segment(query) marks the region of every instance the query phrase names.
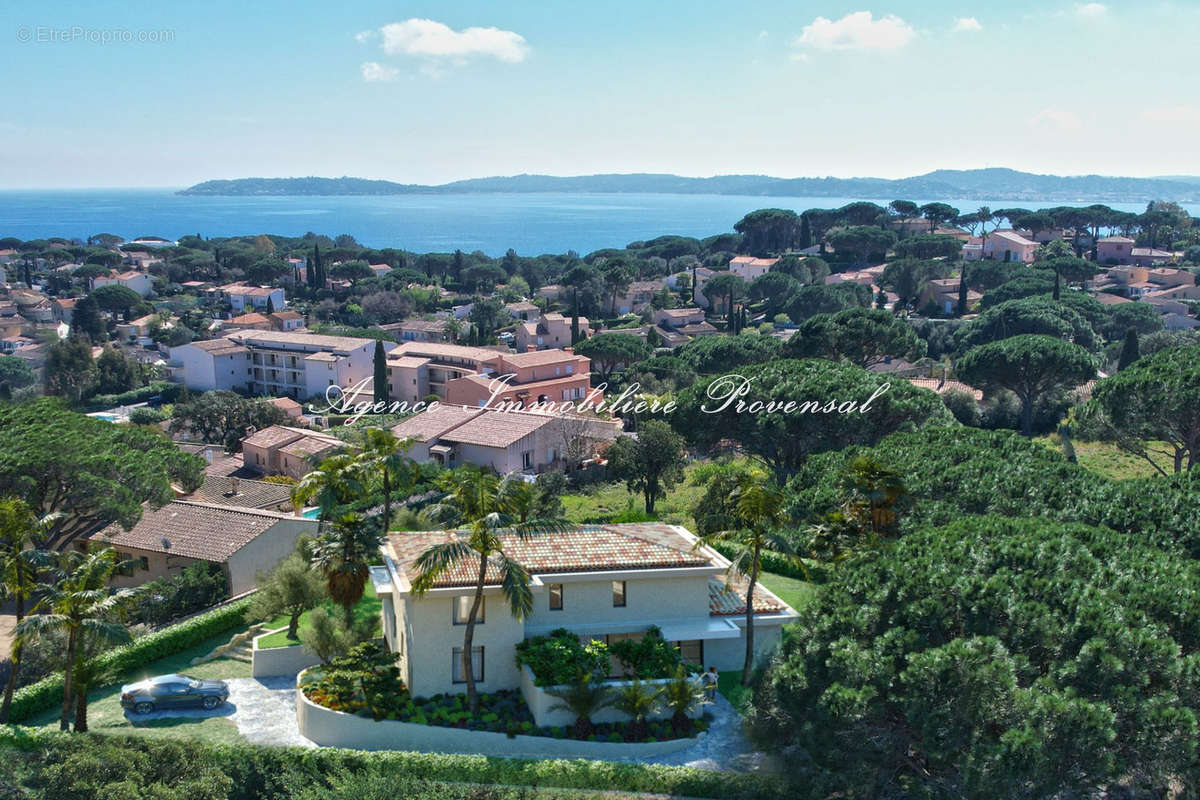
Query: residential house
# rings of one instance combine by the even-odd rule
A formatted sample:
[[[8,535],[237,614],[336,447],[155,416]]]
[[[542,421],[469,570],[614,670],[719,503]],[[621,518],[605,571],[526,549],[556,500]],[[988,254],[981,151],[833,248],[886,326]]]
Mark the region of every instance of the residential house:
[[[399,337],[402,342],[414,341],[423,342],[441,342],[448,341],[449,337],[447,333],[447,319],[424,320],[420,319],[411,319],[396,323],[391,323],[378,326],[383,330]]]
[[[154,324],[161,324],[165,327],[171,327],[172,323],[168,321],[164,322],[158,314],[149,314],[127,322],[119,323],[116,327],[117,339],[124,342],[152,343],[150,336]]]
[[[223,323],[223,328],[230,330],[258,330],[262,331],[273,330],[276,328],[267,316],[257,312],[251,312],[235,316]]]
[[[615,298],[615,310],[617,315],[623,315],[636,312],[650,304],[656,294],[662,291],[667,285],[661,280],[633,281],[626,290]]]
[[[1111,265],[1122,265],[1132,263],[1132,250],[1135,244],[1135,240],[1129,237],[1121,236],[1109,236],[1098,239],[1096,243],[1096,259],[1100,264]]]
[[[1008,262],[1032,263],[1036,260],[1037,242],[1028,239],[1013,230],[995,230],[988,235],[982,247],[982,258],[990,260],[998,260]]]
[[[518,353],[533,350],[558,349],[572,346],[572,316],[553,312],[543,314],[535,321],[528,321],[518,325],[515,333],[514,346]],[[580,315],[578,319],[579,336],[586,339],[591,333],[589,319]]]
[[[203,503],[231,508],[256,509],[288,513],[293,511],[291,500],[291,486],[282,484],[256,480],[228,475],[206,475],[204,482],[198,489],[189,493],[183,493],[177,490],[177,499],[195,503]]]
[[[249,431],[247,436],[241,440],[244,467],[250,470],[267,475],[284,475],[298,480],[313,469],[315,462],[337,450],[347,447],[346,443],[332,435],[306,429],[280,425],[274,425],[258,431]]]
[[[685,336],[689,339],[701,336],[713,335],[719,333],[718,329],[706,321],[704,310],[699,308],[677,308],[673,309],[662,309],[655,311],[654,322],[661,332],[665,331],[677,335]]]
[[[302,404],[289,397],[272,398],[268,403],[282,410],[288,418],[298,419],[302,416],[303,408]]]
[[[541,309],[532,303],[527,301],[521,301],[507,304],[503,307],[510,315],[519,320],[528,321],[536,318],[541,314]]]
[[[144,298],[153,292],[153,278],[148,273],[136,271],[127,271],[112,275],[93,278],[90,283],[92,290],[108,285],[119,285],[130,289]]]
[[[17,250],[9,248],[0,249],[0,264],[8,264],[13,262],[17,258],[19,254]]]
[[[924,308],[932,303],[942,314],[953,314],[957,312],[960,283],[961,279],[957,277],[942,279],[932,279],[927,282],[918,299],[918,308]],[[967,288],[967,305],[970,309],[983,298],[979,292]]]
[[[1140,266],[1150,266],[1177,262],[1183,254],[1175,252],[1146,247],[1142,248],[1134,247],[1131,251],[1131,263]]]
[[[381,277],[388,274],[392,270],[392,266],[385,263],[379,264],[368,264],[369,269],[378,277]]]
[[[57,297],[50,300],[55,310],[55,318],[60,321],[70,324],[73,317],[74,308],[79,298],[61,298]]]
[[[283,310],[286,304],[286,297],[283,288],[260,287],[236,283],[220,287],[221,296],[228,301],[235,313],[241,313],[249,307],[256,310],[272,310],[276,312]]]
[[[87,542],[115,548],[122,561],[132,562],[133,566],[113,577],[113,583],[120,587],[137,586],[157,578],[172,577],[188,566],[202,562],[218,563],[225,572],[231,594],[241,594],[256,587],[258,575],[269,571],[294,551],[296,540],[303,535],[316,535],[316,520],[259,509],[226,507],[218,504],[183,501],[173,501],[156,510],[146,509],[137,523],[128,531],[116,523],[88,537]]]
[[[558,300],[566,294],[566,289],[560,285],[556,284],[549,284],[539,288],[535,293],[539,297],[548,301],[553,302]]]
[[[582,462],[595,456],[599,442],[614,440],[621,432],[620,422],[613,419],[552,413],[471,408],[459,405],[438,404],[392,427],[392,433],[399,438],[415,440],[408,454],[419,461],[435,461],[449,468],[470,464],[492,469],[501,474],[519,473],[528,474],[577,468]]]
[[[519,688],[522,678],[514,657],[516,645],[526,638],[565,628],[585,639],[610,642],[640,639],[651,626],[657,626],[688,662],[715,666],[721,670],[740,670],[745,655],[745,585],[725,583],[729,561],[682,527],[656,523],[597,525],[551,536],[526,538],[501,534],[504,553],[528,570],[533,611],[519,621],[508,610],[496,571],[489,569],[485,578],[484,599],[474,635],[471,669],[482,692]],[[405,685],[416,695],[462,692],[462,628],[473,592],[474,572],[466,565],[442,574],[426,592],[418,596],[411,588],[418,574],[415,562],[430,546],[452,540],[454,532],[391,533],[383,546],[385,566],[374,588],[382,601],[382,627],[389,651],[395,654]],[[796,620],[797,613],[764,586],[755,587],[755,657],[762,663],[778,648],[783,625]]]
[[[728,269],[735,274],[739,275],[747,284],[767,273],[774,264],[778,262],[779,258],[756,258],[749,256],[737,256],[730,260]]]

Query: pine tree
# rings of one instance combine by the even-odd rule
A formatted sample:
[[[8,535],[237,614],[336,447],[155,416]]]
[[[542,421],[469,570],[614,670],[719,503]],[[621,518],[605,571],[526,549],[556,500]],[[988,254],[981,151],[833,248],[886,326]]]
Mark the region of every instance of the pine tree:
[[[90,294],[77,300],[71,319],[69,335],[71,339],[84,339],[97,343],[105,341],[106,326],[101,316],[98,303]]]
[[[389,389],[387,377],[386,357],[382,341],[377,339],[375,344],[374,355],[374,401],[385,403],[389,400]]]
[[[1118,371],[1123,370],[1138,360],[1140,356],[1139,339],[1136,329],[1130,327],[1126,332],[1119,358],[1118,367]]]

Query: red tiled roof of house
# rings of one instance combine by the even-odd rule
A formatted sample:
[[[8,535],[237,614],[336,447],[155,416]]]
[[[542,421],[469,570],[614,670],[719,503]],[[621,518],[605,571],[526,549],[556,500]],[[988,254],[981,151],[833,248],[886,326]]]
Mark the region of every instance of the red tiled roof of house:
[[[120,549],[125,547],[221,562],[281,520],[288,519],[287,515],[248,509],[233,509],[209,504],[174,501],[157,510],[147,509],[131,530],[127,531],[114,524],[89,537],[93,541]]]
[[[709,577],[709,594],[710,616],[727,616],[744,615],[746,611],[746,581],[736,581],[728,582],[720,577]],[[782,613],[786,607],[772,595],[767,594],[760,585],[756,587],[754,599],[754,613]]]
[[[501,534],[505,554],[519,563],[532,574],[696,567],[715,565],[705,552],[692,550],[693,540],[682,535],[671,526],[658,523],[634,523],[583,528],[557,533],[539,534],[523,540],[512,534]],[[413,562],[430,546],[447,541],[458,533],[447,531],[392,533],[387,538],[387,547],[398,568],[411,581],[417,575]],[[441,575],[435,587],[471,586],[476,579],[478,563],[462,565]],[[492,562],[488,567],[486,581],[490,584],[499,584],[499,568]]]

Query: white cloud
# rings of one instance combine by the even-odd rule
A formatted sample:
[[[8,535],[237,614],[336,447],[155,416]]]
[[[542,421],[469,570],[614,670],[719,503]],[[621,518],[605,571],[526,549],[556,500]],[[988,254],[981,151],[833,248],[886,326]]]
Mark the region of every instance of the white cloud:
[[[1093,19],[1106,16],[1108,9],[1105,4],[1097,2],[1090,2],[1076,5],[1074,11],[1076,15],[1080,17]]]
[[[893,50],[903,47],[915,37],[915,31],[911,25],[895,15],[887,15],[875,20],[871,11],[860,11],[850,13],[836,21],[823,17],[818,17],[810,24],[804,27],[800,36],[793,40],[792,46],[807,46],[822,50]]]
[[[978,32],[983,30],[981,23],[974,17],[966,17],[962,18],[957,18],[952,29],[953,32]]]
[[[365,81],[372,82],[380,82],[393,81],[398,77],[399,73],[398,69],[375,62],[364,62],[361,66],[362,77]]]
[[[377,31],[371,30],[365,30],[356,34],[355,37],[356,41],[363,45],[375,37]]]
[[[1080,118],[1073,112],[1061,109],[1047,108],[1039,112],[1028,120],[1028,125],[1032,128],[1047,129],[1065,132],[1078,130],[1083,126]]]
[[[1176,106],[1168,107],[1145,109],[1138,115],[1142,121],[1153,124],[1184,124],[1193,125],[1200,124],[1200,107],[1190,106]]]
[[[390,55],[404,55],[434,59],[447,59],[462,63],[473,57],[491,57],[504,62],[515,63],[525,60],[530,49],[524,37],[514,32],[491,27],[470,27],[457,31],[442,23],[433,20],[414,18],[405,21],[384,25],[379,31],[383,38],[383,51]]]

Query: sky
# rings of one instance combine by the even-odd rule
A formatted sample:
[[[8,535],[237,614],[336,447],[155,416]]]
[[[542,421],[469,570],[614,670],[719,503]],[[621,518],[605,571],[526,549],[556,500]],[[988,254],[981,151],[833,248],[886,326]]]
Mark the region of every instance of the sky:
[[[216,178],[347,175],[419,183],[522,173],[666,172],[692,176],[745,173],[781,176],[903,177],[941,168],[1008,167],[1042,173],[1135,175],[1200,174],[1200,120],[1194,38],[1200,27],[1200,0],[1080,2],[1009,0],[1003,3],[758,0],[607,0],[597,3],[539,0],[438,0],[427,2],[264,0],[35,2],[6,0],[0,17],[0,189],[184,185]]]

